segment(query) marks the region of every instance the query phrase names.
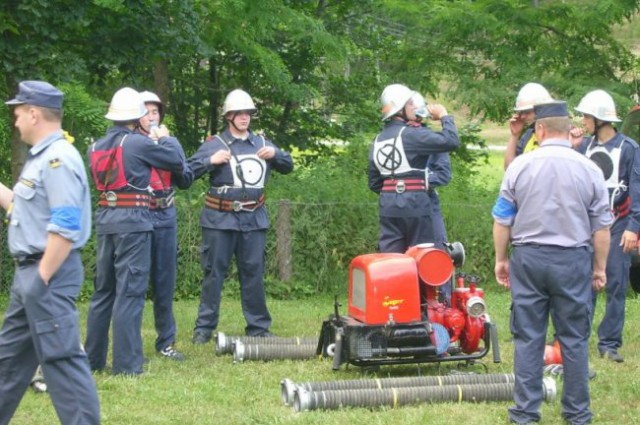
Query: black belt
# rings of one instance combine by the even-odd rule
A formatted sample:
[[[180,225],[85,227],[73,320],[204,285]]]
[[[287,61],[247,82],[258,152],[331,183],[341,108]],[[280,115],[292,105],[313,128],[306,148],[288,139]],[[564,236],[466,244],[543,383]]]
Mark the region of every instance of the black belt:
[[[37,253],[33,254],[30,254],[22,256],[18,256],[14,257],[14,260],[20,268],[25,266],[34,264],[41,260],[44,254],[45,253]]]

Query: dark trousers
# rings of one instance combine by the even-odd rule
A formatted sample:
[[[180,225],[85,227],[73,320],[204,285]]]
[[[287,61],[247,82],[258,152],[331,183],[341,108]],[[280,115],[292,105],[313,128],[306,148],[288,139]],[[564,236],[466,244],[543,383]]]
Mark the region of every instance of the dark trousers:
[[[589,424],[593,415],[590,408],[588,345],[591,328],[592,258],[592,252],[587,248],[563,248],[547,246],[526,246],[515,246],[511,259],[510,276],[512,297],[511,330],[514,338],[515,352],[515,385],[514,396],[515,406],[509,409],[510,419],[522,423],[540,420],[540,409],[543,399],[543,361],[549,313],[553,322],[563,355],[564,377],[562,400],[562,413],[564,418],[573,424]]]
[[[625,306],[631,260],[631,253],[624,253],[620,244],[623,233],[627,226],[629,217],[626,217],[615,222],[611,229],[611,241],[606,270],[607,282],[605,287],[606,297],[606,309],[597,331],[599,340],[598,345],[599,350],[618,350],[623,344],[622,337],[625,320]],[[593,292],[593,312],[594,312],[599,293]]]
[[[100,405],[95,383],[88,364],[86,355],[81,345],[78,312],[75,304],[84,280],[84,276],[80,252],[72,251],[70,255],[46,286],[40,277],[37,262],[17,268],[11,289],[10,302],[0,336],[0,425],[8,424],[31,381],[37,366],[41,364],[47,381],[48,389],[61,424],[100,424]]]
[[[405,253],[409,247],[423,243],[434,243],[433,224],[431,215],[419,217],[389,217],[381,216],[380,221],[381,229],[379,243],[379,251],[383,253]]]
[[[112,370],[114,374],[142,374],[144,361],[141,330],[143,312],[148,285],[150,264],[151,232],[137,232],[133,233],[98,235],[98,253],[95,289],[91,302],[88,317],[86,341],[85,345],[92,370],[103,370],[106,365],[109,342],[109,328],[113,319],[113,366]]]
[[[176,335],[176,324],[173,311],[173,301],[176,284],[177,262],[177,225],[169,227],[155,227],[152,236],[150,283],[153,289],[153,308],[157,338],[155,344],[156,351],[159,351],[175,343]]]
[[[203,228],[202,263],[204,274],[198,317],[196,321],[195,330],[210,335],[218,326],[221,296],[224,282],[234,254],[236,259],[241,289],[242,309],[246,321],[245,334],[250,335],[258,335],[269,330],[271,323],[271,317],[266,304],[266,297],[264,285],[266,230],[258,230],[246,232]]]

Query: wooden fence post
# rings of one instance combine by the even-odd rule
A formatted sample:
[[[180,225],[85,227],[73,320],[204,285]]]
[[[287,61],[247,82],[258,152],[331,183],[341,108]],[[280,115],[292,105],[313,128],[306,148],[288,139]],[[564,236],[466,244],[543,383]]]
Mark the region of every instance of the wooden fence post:
[[[279,200],[278,214],[276,224],[276,247],[278,264],[279,276],[280,280],[284,282],[290,281],[292,277],[292,238],[291,215],[292,205],[289,200]]]

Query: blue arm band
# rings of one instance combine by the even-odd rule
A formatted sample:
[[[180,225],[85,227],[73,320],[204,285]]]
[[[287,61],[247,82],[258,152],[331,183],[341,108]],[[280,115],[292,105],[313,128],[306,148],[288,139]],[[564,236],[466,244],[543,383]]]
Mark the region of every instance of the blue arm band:
[[[500,219],[509,219],[514,217],[517,213],[517,208],[515,204],[501,196],[497,200],[493,208],[492,213],[493,216]]]
[[[61,228],[69,230],[76,231],[81,229],[81,209],[76,207],[61,207],[59,208],[53,208],[51,211],[51,218],[50,222],[55,225],[59,226]]]

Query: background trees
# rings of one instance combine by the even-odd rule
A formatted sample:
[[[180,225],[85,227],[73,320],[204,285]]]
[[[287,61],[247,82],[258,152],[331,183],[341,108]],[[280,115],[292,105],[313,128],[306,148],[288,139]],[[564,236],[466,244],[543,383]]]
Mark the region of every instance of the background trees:
[[[329,157],[344,155],[331,141],[348,141],[351,145],[368,144],[371,135],[379,129],[378,97],[385,84],[401,81],[427,94],[428,100],[445,97],[452,111],[478,123],[484,119],[503,120],[509,115],[516,92],[527,81],[540,81],[556,96],[576,104],[580,97],[596,87],[612,92],[621,110],[628,110],[638,86],[639,60],[611,31],[634,16],[640,7],[636,0],[412,0],[173,0],[169,1],[135,0],[6,0],[0,6],[0,99],[10,99],[21,79],[45,79],[63,87],[67,95],[64,127],[74,135],[79,149],[84,152],[91,138],[100,136],[108,123],[102,118],[112,93],[123,85],[156,92],[167,102],[170,124],[190,155],[205,137],[221,128],[220,108],[226,92],[241,86],[253,95],[260,110],[256,125],[281,145],[307,152],[300,160],[322,156],[325,167]],[[0,139],[14,142],[0,144],[0,180],[10,185],[21,168],[26,149],[13,133],[10,109],[0,105]],[[474,157],[470,151],[461,150],[456,177],[464,179],[467,169],[462,166]],[[465,130],[465,141],[477,143],[477,126]],[[360,164],[356,160],[335,162],[360,173]]]

